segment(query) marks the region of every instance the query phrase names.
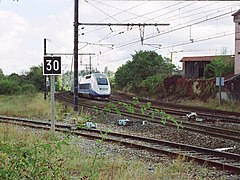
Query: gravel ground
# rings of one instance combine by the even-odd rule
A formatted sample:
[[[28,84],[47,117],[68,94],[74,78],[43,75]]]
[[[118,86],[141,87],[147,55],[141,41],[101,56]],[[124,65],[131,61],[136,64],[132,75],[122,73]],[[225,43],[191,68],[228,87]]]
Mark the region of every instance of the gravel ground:
[[[107,119],[102,117],[98,117],[95,121],[97,124],[97,128],[101,130],[109,130],[115,132],[124,133],[133,135],[144,136],[162,140],[173,141],[180,143],[189,144],[213,149],[217,148],[230,147],[236,147],[232,152],[240,154],[240,144],[230,140],[226,140],[221,138],[212,137],[197,133],[173,127],[169,127],[166,125],[157,125],[153,123],[147,122],[143,125],[135,120],[131,120],[135,122],[128,126],[120,126],[116,123],[119,118],[110,115]],[[148,167],[154,167],[157,163],[161,163],[166,164],[172,163],[173,160],[166,156],[135,149],[130,149],[123,146],[114,145],[114,144],[105,143],[103,147],[104,147],[104,154],[111,154],[112,158],[116,155],[120,155],[128,160],[142,160],[148,164],[147,168]],[[226,172],[217,170],[213,168],[209,168],[209,173],[206,177],[206,179],[240,179],[240,176],[230,174]],[[92,148],[88,151],[88,148],[93,146],[95,146],[95,141],[85,140],[84,139],[85,143],[91,143],[84,147],[88,147],[86,150],[91,153]],[[198,165],[196,165],[197,170]]]
[[[138,122],[134,123],[129,126],[118,126],[116,123],[118,119],[119,118],[113,117],[115,116],[110,116],[107,121],[102,121],[98,120],[98,128],[104,130],[108,129],[115,132],[127,133],[135,135],[144,136],[163,140],[172,141],[180,143],[188,144],[214,149],[219,148],[234,147],[233,149],[228,151],[229,152],[237,153],[240,154],[240,143],[231,140],[227,140],[222,138],[213,137],[206,135],[185,130],[181,128],[170,127],[166,125],[158,125],[154,123],[146,122],[144,126],[142,124]]]

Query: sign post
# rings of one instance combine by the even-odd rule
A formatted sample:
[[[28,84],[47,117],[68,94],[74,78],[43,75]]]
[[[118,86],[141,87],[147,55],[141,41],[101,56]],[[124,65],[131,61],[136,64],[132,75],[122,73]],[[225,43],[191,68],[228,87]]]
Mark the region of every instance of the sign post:
[[[43,75],[50,75],[51,89],[51,108],[50,106],[51,112],[51,131],[54,132],[55,130],[55,96],[55,75],[61,75],[61,57],[45,56],[44,55],[43,71]]]
[[[221,87],[224,86],[224,77],[219,76],[221,77],[216,77],[216,86],[219,86],[219,104],[221,104],[221,98],[222,100],[221,94],[221,90],[222,92]]]

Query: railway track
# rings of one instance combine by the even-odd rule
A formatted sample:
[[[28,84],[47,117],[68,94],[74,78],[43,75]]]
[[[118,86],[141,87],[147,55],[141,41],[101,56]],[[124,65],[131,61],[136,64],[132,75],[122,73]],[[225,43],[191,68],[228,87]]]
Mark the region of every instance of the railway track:
[[[116,143],[119,145],[123,145],[130,148],[135,148],[149,151],[160,154],[166,154],[173,157],[177,157],[181,156],[190,161],[193,160],[197,163],[215,167],[222,170],[229,171],[236,174],[240,174],[240,155],[231,153],[222,152],[206,148],[202,148],[200,147],[166,141],[159,140],[151,138],[136,136],[120,133],[101,131],[95,129],[79,128],[75,128],[71,125],[56,123],[56,131],[65,132],[70,132],[75,135],[82,136],[93,139],[102,139],[106,142]],[[49,122],[33,120],[29,119],[25,119],[0,116],[0,123],[10,123],[33,128],[37,128],[49,130],[51,125]],[[106,135],[103,138],[102,134]]]
[[[221,138],[223,138],[227,140],[232,140],[238,142],[240,142],[240,132],[235,130],[226,129],[218,127],[212,127],[204,124],[196,123],[185,121],[180,120],[182,121],[176,120],[177,124],[171,121],[167,120],[166,123],[167,126],[176,127],[179,125],[181,128],[190,131],[200,133],[211,136]],[[139,122],[146,121],[159,124],[162,123],[162,117],[157,116],[153,117],[151,115],[147,114],[141,114],[139,109],[136,109],[134,113],[132,113],[123,108],[119,108],[121,115],[130,118],[135,119],[134,122]],[[102,101],[91,101],[91,102],[86,99],[81,99],[80,104],[82,106],[92,109],[100,111],[104,109],[105,108],[107,103]],[[72,97],[67,94],[57,94],[57,99],[71,104],[72,102]],[[108,113],[112,114],[116,114],[116,112],[113,108],[110,112],[109,110]]]
[[[151,102],[153,108],[159,108],[168,113],[172,115],[183,116],[185,116],[191,112],[195,112],[201,117],[207,121],[213,122],[218,121],[232,123],[236,123],[240,124],[240,113],[236,112],[225,111],[219,110],[215,110],[198,107],[188,106],[176,104],[167,103],[159,101],[150,100],[146,99],[139,99],[140,102],[144,103]],[[111,96],[110,100],[115,102],[124,100],[126,102],[131,103],[133,99],[133,96],[131,96],[121,93],[115,93]]]

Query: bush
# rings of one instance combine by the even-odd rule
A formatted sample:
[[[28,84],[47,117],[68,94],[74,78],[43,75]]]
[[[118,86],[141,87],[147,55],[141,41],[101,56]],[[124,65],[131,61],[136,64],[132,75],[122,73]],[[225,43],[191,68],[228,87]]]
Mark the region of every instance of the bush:
[[[22,86],[22,93],[29,94],[31,94],[36,93],[36,89],[34,85],[32,84],[25,84],[23,85]]]
[[[158,74],[151,76],[141,82],[140,88],[142,92],[140,92],[146,95],[153,95],[157,93],[161,93],[162,92],[163,84],[163,75],[159,74]]]
[[[3,179],[67,179],[62,169],[62,165],[65,163],[65,159],[63,157],[59,157],[54,155],[61,151],[62,147],[68,145],[65,141],[61,141],[43,142],[38,140],[32,144],[29,144],[25,142],[15,142],[15,143],[7,141],[0,141],[0,146],[2,147],[0,153],[0,178]]]
[[[18,84],[17,82],[13,81],[5,80],[1,80],[0,83],[0,94],[5,95],[10,95],[19,94],[21,93],[22,89]]]

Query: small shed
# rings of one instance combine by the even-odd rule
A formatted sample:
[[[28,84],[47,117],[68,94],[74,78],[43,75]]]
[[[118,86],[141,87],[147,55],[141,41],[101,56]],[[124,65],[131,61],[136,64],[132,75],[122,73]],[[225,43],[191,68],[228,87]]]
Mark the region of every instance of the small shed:
[[[182,62],[183,67],[184,75],[186,78],[199,78],[204,77],[204,70],[207,64],[211,63],[211,61],[223,56],[196,56],[192,57],[184,57],[179,61]],[[225,55],[225,57],[230,58],[235,58],[231,55]]]
[[[230,99],[234,99],[236,101],[240,101],[240,74],[236,75],[226,79],[225,82],[226,88],[228,92],[230,95]]]

